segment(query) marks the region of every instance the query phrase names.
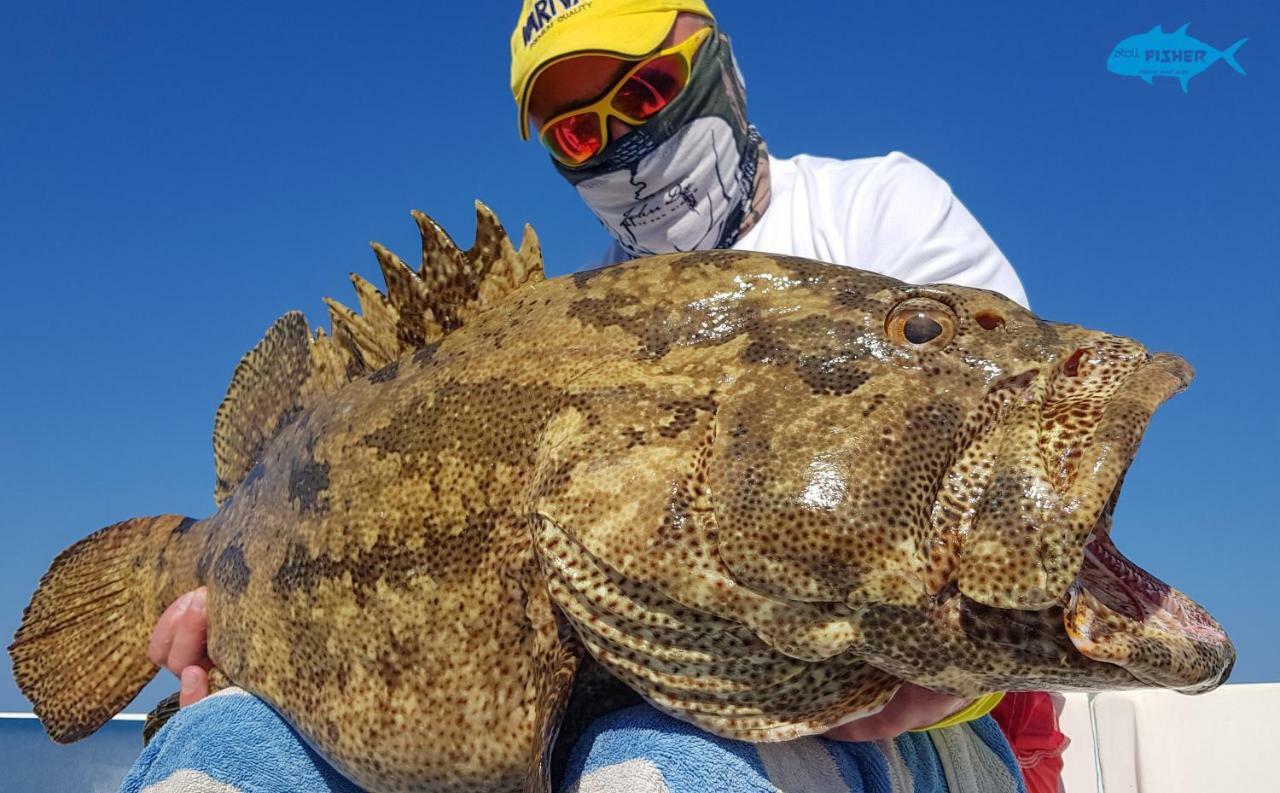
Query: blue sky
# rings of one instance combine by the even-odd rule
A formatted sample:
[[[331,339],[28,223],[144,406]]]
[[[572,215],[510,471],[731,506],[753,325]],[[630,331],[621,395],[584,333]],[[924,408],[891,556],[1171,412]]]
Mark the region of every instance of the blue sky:
[[[419,243],[408,210],[422,208],[467,243],[473,227],[471,201],[482,197],[513,230],[530,221],[539,229],[551,275],[566,274],[599,256],[605,234],[535,144],[519,141],[507,81],[507,39],[520,3],[273,3],[269,9],[146,2],[111,4],[0,1],[0,261],[8,296],[0,352],[9,366],[0,400],[0,633],[9,637],[40,574],[60,549],[100,526],[134,515],[212,511],[212,416],[238,359],[281,312],[300,307],[316,323],[324,319],[320,297],[350,295],[346,272],[378,273],[366,241],[376,239],[412,259]],[[1158,413],[1120,501],[1114,536],[1122,551],[1208,606],[1239,646],[1234,681],[1280,680],[1280,646],[1273,609],[1280,530],[1272,500],[1277,490],[1277,328],[1280,156],[1280,10],[1265,2],[1078,4],[720,2],[717,10],[746,75],[752,114],[774,153],[861,157],[902,150],[941,174],[1014,263],[1039,314],[1121,333],[1185,356],[1199,369],[1198,381]],[[1186,21],[1191,35],[1221,49],[1250,36],[1238,55],[1246,78],[1218,63],[1193,80],[1185,96],[1172,78],[1146,84],[1105,71],[1111,46],[1160,22],[1170,31]],[[0,710],[27,709],[7,674],[7,655],[0,663]],[[131,708],[144,710],[175,685],[167,679]]]

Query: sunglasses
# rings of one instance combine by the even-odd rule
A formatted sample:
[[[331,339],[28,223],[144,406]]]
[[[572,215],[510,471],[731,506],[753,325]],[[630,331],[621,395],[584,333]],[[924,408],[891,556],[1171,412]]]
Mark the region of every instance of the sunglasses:
[[[699,47],[714,31],[710,26],[701,29],[679,44],[657,52],[640,61],[615,83],[613,88],[595,102],[555,116],[544,125],[540,133],[540,140],[558,162],[570,167],[580,166],[601,152],[609,142],[607,116],[613,116],[633,126],[639,126],[676,99],[688,83],[693,55]]]

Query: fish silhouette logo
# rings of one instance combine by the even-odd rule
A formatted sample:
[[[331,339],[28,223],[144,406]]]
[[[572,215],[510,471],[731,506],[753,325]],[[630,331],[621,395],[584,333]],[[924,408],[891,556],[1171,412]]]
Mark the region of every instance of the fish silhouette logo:
[[[1235,58],[1235,54],[1248,39],[1243,38],[1222,51],[1187,35],[1188,22],[1172,33],[1166,33],[1159,24],[1147,32],[1126,38],[1113,49],[1107,61],[1107,71],[1123,76],[1137,76],[1150,85],[1155,77],[1176,77],[1180,82],[1183,92],[1187,92],[1189,81],[1219,60],[1226,62],[1233,70],[1242,75],[1247,74]]]

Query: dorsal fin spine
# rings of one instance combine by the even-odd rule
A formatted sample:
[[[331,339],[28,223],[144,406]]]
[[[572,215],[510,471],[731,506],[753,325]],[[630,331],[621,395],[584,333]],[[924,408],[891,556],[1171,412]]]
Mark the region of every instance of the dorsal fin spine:
[[[221,505],[261,456],[271,439],[306,409],[347,382],[374,372],[406,355],[437,342],[520,287],[543,279],[540,243],[528,225],[518,251],[495,216],[482,202],[476,202],[476,241],[464,252],[437,223],[421,212],[412,212],[422,237],[422,266],[417,274],[384,246],[372,243],[386,286],[386,294],[358,275],[351,276],[360,309],[359,313],[327,297],[332,332],[316,331],[313,337],[300,313],[292,312],[281,318],[242,360],[215,418],[214,440],[216,477],[215,500]]]

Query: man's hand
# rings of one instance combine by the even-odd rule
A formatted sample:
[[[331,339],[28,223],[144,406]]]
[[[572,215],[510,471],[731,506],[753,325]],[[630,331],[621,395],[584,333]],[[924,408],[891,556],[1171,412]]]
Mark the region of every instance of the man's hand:
[[[215,666],[207,654],[207,588],[201,587],[182,596],[165,610],[154,628],[148,650],[148,656],[156,664],[167,669],[180,679],[179,706],[184,707],[198,701],[208,695],[208,670]]]
[[[940,693],[906,682],[884,708],[877,714],[841,725],[823,733],[824,737],[835,740],[852,742],[890,739],[910,730],[928,726],[968,706],[969,700],[954,697]]]

